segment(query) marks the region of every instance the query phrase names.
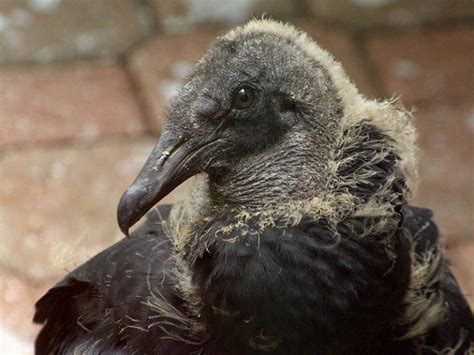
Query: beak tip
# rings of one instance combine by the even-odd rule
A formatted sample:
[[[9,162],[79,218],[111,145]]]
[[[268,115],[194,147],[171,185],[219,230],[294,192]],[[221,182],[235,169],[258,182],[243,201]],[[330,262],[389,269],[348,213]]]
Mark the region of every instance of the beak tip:
[[[165,131],[159,143],[153,150],[139,174],[133,182],[122,195],[117,210],[117,219],[119,227],[124,235],[129,236],[131,227],[136,223],[157,203],[188,177],[193,175],[197,172],[193,172],[188,167],[182,168],[187,159],[199,148],[192,146],[183,148],[184,140],[180,138],[176,138],[170,133]]]
[[[128,238],[129,236],[130,238],[129,229],[121,229],[122,233]]]
[[[120,230],[125,236],[129,237],[129,225],[120,213],[120,211],[119,210],[117,220],[118,218],[118,223]]]
[[[130,235],[129,231],[131,226],[136,222],[132,213],[131,212],[131,206],[130,201],[129,190],[127,190],[122,196],[119,203],[117,210],[117,220],[119,227],[121,231],[125,236],[129,237]]]

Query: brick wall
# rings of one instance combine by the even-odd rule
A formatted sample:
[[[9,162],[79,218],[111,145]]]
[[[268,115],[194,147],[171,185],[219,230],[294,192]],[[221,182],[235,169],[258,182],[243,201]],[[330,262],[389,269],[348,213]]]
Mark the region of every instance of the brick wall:
[[[372,98],[399,96],[406,106],[414,110],[422,148],[421,171],[422,181],[416,204],[432,208],[452,261],[453,267],[472,303],[474,246],[474,146],[474,34],[472,1],[347,0],[339,1],[235,0],[231,2],[186,0],[1,0],[0,6],[0,331],[5,327],[27,341],[28,348],[36,330],[30,323],[33,301],[64,273],[121,237],[115,222],[115,209],[121,193],[139,170],[164,125],[164,112],[169,100],[195,62],[215,37],[229,27],[265,13],[275,18],[293,22],[308,33],[339,59],[363,93]],[[190,180],[165,201],[176,201],[187,195],[194,184]]]

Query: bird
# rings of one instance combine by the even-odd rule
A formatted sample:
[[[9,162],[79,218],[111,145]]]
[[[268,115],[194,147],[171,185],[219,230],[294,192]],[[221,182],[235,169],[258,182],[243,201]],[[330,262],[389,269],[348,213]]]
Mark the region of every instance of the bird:
[[[218,37],[191,72],[170,105],[165,129],[140,172],[121,197],[117,211],[118,224],[125,237],[72,271],[37,301],[34,322],[44,325],[35,341],[36,354],[413,354],[464,353],[470,350],[474,329],[472,312],[448,265],[431,210],[410,205],[418,183],[418,159],[417,136],[412,116],[398,101],[369,99],[360,93],[337,60],[302,31],[289,24],[262,18],[253,20]],[[171,205],[156,205],[177,186],[194,175],[203,175],[201,182],[185,201]],[[144,217],[145,222],[131,230]]]

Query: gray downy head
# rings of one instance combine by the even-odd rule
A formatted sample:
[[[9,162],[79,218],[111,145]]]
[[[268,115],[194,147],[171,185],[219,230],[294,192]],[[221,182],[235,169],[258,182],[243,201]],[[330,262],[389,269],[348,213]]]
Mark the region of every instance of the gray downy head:
[[[190,176],[203,172],[209,175],[210,202],[214,206],[238,206],[257,209],[277,203],[302,200],[327,193],[327,181],[334,179],[333,158],[344,127],[357,124],[356,112],[390,134],[390,129],[399,121],[406,122],[406,115],[392,115],[393,109],[364,99],[348,80],[340,66],[330,55],[292,27],[265,20],[252,22],[220,38],[202,58],[171,105],[167,125],[159,141],[135,181],[123,195],[118,210],[119,225],[124,233],[157,202]],[[399,145],[404,147],[403,136]],[[394,132],[393,142],[398,143]]]

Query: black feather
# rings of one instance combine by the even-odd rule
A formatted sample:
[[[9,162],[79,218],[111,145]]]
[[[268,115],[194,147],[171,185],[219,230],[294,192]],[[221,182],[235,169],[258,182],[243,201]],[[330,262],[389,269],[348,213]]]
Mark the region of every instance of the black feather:
[[[178,309],[183,307],[183,300],[176,295],[167,273],[167,263],[172,251],[171,242],[166,238],[162,225],[162,219],[168,218],[170,206],[165,205],[149,213],[147,222],[130,237],[122,240],[94,257],[69,274],[65,278],[46,293],[36,304],[35,322],[45,324],[36,340],[36,354],[69,354],[77,346],[84,346],[88,352],[99,354],[115,354],[126,353],[153,354],[190,353],[195,347],[168,339],[161,339],[167,334],[158,326],[152,326],[156,321],[156,312],[146,303],[158,293],[168,302]]]
[[[173,306],[186,312],[183,302],[166,276],[166,262],[171,252],[171,245],[163,230],[158,211],[167,219],[167,206],[151,213],[147,222],[133,237],[121,241],[95,257],[71,273],[38,301],[35,322],[46,323],[36,341],[37,354],[68,353],[77,346],[95,344],[94,353],[185,354],[200,350],[207,354],[232,353],[339,353],[411,353],[415,347],[414,340],[397,341],[396,336],[406,331],[387,319],[396,319],[409,277],[410,242],[400,231],[394,235],[396,259],[387,258],[386,235],[357,238],[357,225],[363,228],[356,219],[338,227],[343,237],[336,245],[333,232],[327,224],[306,220],[294,228],[267,228],[258,238],[252,234],[252,220],[246,235],[237,229],[224,237],[214,238],[217,230],[230,222],[231,215],[223,213],[221,217],[202,226],[206,231],[207,240],[200,239],[199,246],[190,250],[187,257],[194,269],[194,280],[200,287],[204,304],[202,321],[206,323],[209,340],[202,346],[188,344],[168,339],[159,327],[150,327],[156,314],[145,302],[150,295],[150,284]],[[430,331],[423,340],[424,353],[457,345],[461,333],[465,336],[462,349],[467,349],[473,329],[469,309],[453,277],[446,267],[446,277],[439,285],[449,306],[442,322]],[[418,208],[408,208],[403,226],[417,240],[417,255],[429,251],[437,240],[436,228],[431,219],[431,211]]]

